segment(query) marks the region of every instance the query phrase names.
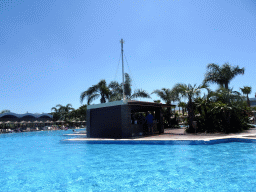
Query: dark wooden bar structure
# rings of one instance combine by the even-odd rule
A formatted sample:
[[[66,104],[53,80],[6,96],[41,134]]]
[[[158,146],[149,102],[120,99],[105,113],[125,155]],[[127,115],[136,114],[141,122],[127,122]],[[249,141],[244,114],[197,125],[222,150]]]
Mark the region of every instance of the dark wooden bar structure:
[[[128,138],[144,135],[147,129],[144,124],[140,122],[140,119],[134,119],[132,114],[139,113],[145,113],[150,111],[154,117],[154,132],[160,134],[164,132],[163,120],[162,107],[170,107],[175,105],[170,105],[159,103],[138,101],[130,100],[125,101],[117,101],[106,103],[94,105],[87,105],[87,138],[111,138],[115,139]]]

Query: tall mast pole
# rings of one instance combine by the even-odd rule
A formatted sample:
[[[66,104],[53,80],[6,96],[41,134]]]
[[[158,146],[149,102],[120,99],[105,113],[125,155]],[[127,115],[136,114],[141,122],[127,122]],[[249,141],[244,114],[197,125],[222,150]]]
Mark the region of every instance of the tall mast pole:
[[[122,38],[121,40],[120,43],[121,41],[121,46],[122,60],[122,79],[123,83],[122,81],[123,95],[123,101],[125,101],[125,97],[124,86],[124,69],[123,54],[123,44],[124,42]]]

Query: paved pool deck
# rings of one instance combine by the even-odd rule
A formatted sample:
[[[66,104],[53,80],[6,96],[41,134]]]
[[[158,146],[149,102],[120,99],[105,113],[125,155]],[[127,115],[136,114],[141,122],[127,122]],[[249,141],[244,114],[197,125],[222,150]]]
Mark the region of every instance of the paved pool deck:
[[[158,134],[146,136],[137,137],[126,139],[122,139],[92,138],[86,138],[86,134],[69,134],[66,136],[78,136],[78,137],[66,139],[66,141],[201,141],[206,141],[217,140],[230,139],[234,138],[235,139],[246,139],[255,140],[256,142],[256,128],[251,128],[248,130],[244,131],[240,133],[232,133],[228,134],[220,133],[187,133],[185,132],[185,128],[175,128],[171,129],[165,129],[165,132],[162,134]]]

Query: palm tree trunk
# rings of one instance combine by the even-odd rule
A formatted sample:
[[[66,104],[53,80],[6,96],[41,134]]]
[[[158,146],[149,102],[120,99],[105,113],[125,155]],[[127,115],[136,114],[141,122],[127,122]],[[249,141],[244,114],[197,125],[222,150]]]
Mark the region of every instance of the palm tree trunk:
[[[101,94],[101,100],[100,98],[101,103],[106,103],[106,100],[103,94]]]
[[[192,100],[193,99],[189,98],[188,109],[188,120],[189,128],[192,129],[193,129],[193,125],[194,115],[193,107]]]
[[[250,107],[250,103],[249,98],[247,93],[247,101],[248,107]]]
[[[225,88],[228,89],[228,82],[225,83]]]
[[[224,131],[225,131],[226,134],[227,132],[227,128],[229,130],[228,133],[230,130],[230,112],[226,110],[222,113],[224,113],[224,117],[226,121],[226,126],[224,127],[226,127]]]
[[[171,114],[171,108],[169,106],[167,109],[168,120],[167,118],[168,123],[169,127],[171,124],[171,116],[170,118]]]

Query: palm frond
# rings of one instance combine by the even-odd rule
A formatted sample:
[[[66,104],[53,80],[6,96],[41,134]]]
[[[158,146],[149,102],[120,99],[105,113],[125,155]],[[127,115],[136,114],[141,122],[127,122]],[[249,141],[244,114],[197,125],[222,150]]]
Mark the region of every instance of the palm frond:
[[[121,85],[116,81],[111,81],[108,87],[112,89],[117,90],[121,88]]]
[[[124,87],[124,92],[126,96],[131,96],[131,81],[132,81],[129,75],[130,74],[125,73],[125,80],[124,84],[125,82]]]
[[[64,107],[60,104],[56,105],[56,108],[59,108]]]
[[[160,90],[157,89],[155,90],[150,94],[157,94],[157,96],[161,98],[161,100],[165,101],[163,102],[169,103],[170,101],[168,100],[170,100],[167,95],[166,92],[167,89],[163,88]]]
[[[120,84],[116,81],[111,81],[108,87],[109,87],[110,91],[109,101],[111,102],[114,101],[121,100],[122,98],[123,91],[122,89],[122,85]]]
[[[96,99],[101,95],[99,94],[93,94],[89,96],[88,95],[88,99],[87,103],[89,106],[91,102]]]
[[[88,93],[89,92],[85,91],[81,93],[80,98],[80,99],[81,104],[86,96],[87,98]]]
[[[56,112],[58,112],[58,109],[56,107],[52,107],[51,110],[51,111],[54,110]]]
[[[93,94],[97,92],[98,92],[99,86],[99,84],[95,85],[93,85],[93,86],[88,88],[86,92],[86,96]]]
[[[136,89],[130,98],[132,99],[133,98],[139,98],[137,97],[146,98],[151,98],[149,94],[144,90],[140,89],[137,89],[137,91]]]
[[[116,93],[114,93],[112,94],[111,95],[109,99],[109,102],[122,100],[122,94]]]
[[[72,103],[71,105],[70,103],[66,105],[66,108],[72,108]]]
[[[243,94],[250,94],[251,92],[251,90],[252,88],[248,86],[245,86],[242,88],[239,89],[241,90]]]
[[[204,82],[216,83],[222,86],[225,86],[227,89],[230,82],[236,75],[245,73],[244,72],[244,68],[241,68],[241,70],[238,66],[234,67],[232,66],[228,63],[223,64],[221,67],[213,63],[207,66],[208,71],[207,72],[205,75],[205,76]]]

